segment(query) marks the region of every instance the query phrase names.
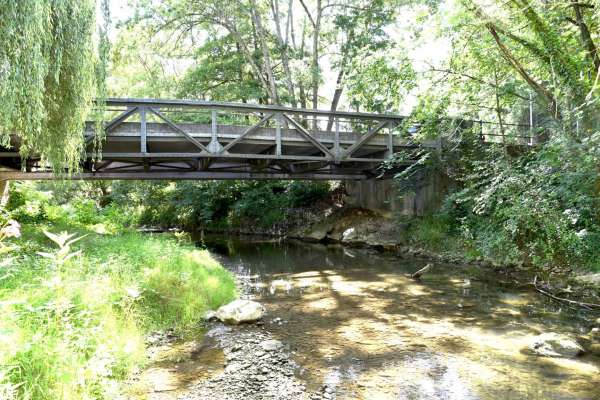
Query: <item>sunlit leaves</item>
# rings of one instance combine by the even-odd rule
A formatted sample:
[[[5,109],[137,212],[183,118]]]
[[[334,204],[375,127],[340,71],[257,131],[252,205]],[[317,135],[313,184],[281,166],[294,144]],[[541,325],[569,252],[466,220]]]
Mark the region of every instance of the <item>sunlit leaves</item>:
[[[74,243],[84,238],[86,235],[75,237],[76,233],[70,234],[67,232],[62,232],[58,234],[55,234],[45,230],[42,232],[58,246],[58,250],[51,252],[38,252],[37,254],[50,260],[55,267],[59,268],[72,258],[80,255],[82,252],[81,250],[72,252],[71,247]]]
[[[15,1],[1,0],[0,5],[0,43],[0,110],[0,144],[7,147],[11,134],[17,134],[21,141],[21,156],[39,155],[58,171],[68,168],[77,168],[83,144],[83,124],[91,105],[95,79],[94,67],[95,63],[93,40],[95,0],[25,0]]]

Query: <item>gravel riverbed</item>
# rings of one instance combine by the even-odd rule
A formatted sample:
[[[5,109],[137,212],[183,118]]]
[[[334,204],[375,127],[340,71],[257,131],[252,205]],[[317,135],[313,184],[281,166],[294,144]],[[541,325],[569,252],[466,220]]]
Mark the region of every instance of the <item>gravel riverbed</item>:
[[[256,400],[279,399],[301,400],[331,399],[335,397],[332,391],[325,386],[321,392],[311,393],[300,380],[296,378],[295,373],[299,367],[293,360],[291,353],[284,343],[272,338],[263,325],[248,325],[231,327],[216,323],[212,323],[210,329],[207,333],[208,338],[215,340],[223,351],[225,356],[225,368],[221,373],[195,384],[188,388],[188,392],[178,396],[179,400],[230,400],[239,399]]]

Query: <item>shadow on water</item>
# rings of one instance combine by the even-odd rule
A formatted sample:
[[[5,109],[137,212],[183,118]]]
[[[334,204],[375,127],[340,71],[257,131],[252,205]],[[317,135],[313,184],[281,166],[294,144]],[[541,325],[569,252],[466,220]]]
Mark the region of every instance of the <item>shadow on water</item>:
[[[502,284],[500,275],[479,269],[438,264],[420,283],[405,276],[424,266],[425,261],[400,259],[367,251],[292,242],[256,242],[208,236],[204,243],[222,263],[239,275],[249,295],[264,303],[269,311],[267,325],[274,335],[290,345],[299,364],[305,368],[299,374],[313,388],[326,384],[336,389],[337,398],[394,399],[600,399],[600,359],[590,356],[573,359],[540,358],[522,351],[531,337],[544,332],[558,332],[580,335],[590,328],[585,315],[566,310],[533,292]]]

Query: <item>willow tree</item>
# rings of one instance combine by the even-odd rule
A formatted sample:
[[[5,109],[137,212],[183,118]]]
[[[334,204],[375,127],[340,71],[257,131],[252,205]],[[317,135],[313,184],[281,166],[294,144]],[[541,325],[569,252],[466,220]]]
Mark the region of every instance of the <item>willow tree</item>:
[[[0,92],[0,145],[6,147],[10,145],[11,135],[16,135],[21,142],[20,151],[23,158],[37,154],[56,171],[77,169],[83,147],[83,131],[85,118],[90,110],[95,90],[97,59],[95,49],[95,0],[0,0]]]

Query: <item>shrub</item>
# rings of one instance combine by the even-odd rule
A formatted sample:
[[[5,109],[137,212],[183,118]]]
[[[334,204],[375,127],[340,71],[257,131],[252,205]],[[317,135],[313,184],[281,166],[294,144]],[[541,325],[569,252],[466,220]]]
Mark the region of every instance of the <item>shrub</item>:
[[[330,184],[327,182],[294,181],[293,181],[287,186],[287,193],[289,197],[291,205],[295,207],[302,207],[311,205],[317,201],[324,199],[329,194],[331,190]]]
[[[117,223],[115,207],[100,213],[94,201],[83,199],[76,201],[73,207],[55,205],[49,197],[28,189],[20,190],[16,210],[20,210],[33,200],[41,199],[53,220],[35,220],[36,224],[24,224],[22,237],[6,239],[11,248],[11,259],[2,258],[2,275],[0,281],[0,364],[5,366],[0,373],[0,399],[113,399],[119,396],[119,383],[145,361],[144,337],[147,331],[174,327],[181,334],[195,328],[205,312],[233,299],[236,295],[235,284],[231,274],[225,270],[204,251],[200,251],[168,235],[147,235],[119,228],[116,234],[95,234],[89,225],[98,221]],[[41,233],[45,229],[53,232],[68,230],[72,232],[70,247],[62,246],[58,251],[49,238],[59,244],[64,241],[55,235]],[[85,235],[77,243],[71,240]]]

